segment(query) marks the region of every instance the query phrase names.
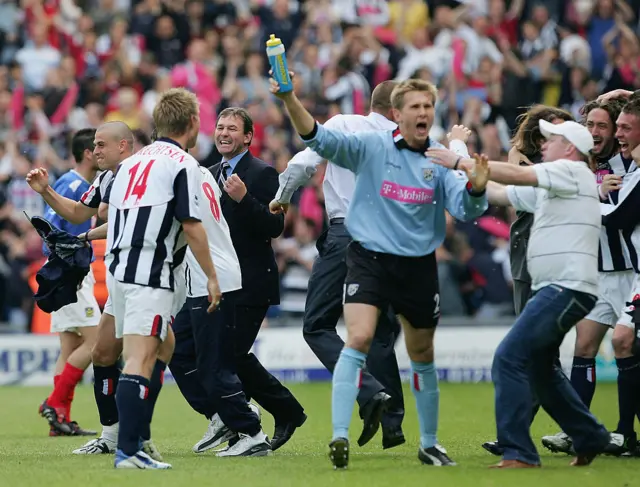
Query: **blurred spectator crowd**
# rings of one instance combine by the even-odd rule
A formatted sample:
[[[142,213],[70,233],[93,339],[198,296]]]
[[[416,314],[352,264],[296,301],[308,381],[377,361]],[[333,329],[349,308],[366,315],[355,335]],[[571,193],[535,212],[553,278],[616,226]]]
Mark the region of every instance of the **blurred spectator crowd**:
[[[124,120],[131,128],[151,132],[151,114],[158,95],[171,86],[184,86],[198,94],[201,104],[202,132],[194,155],[206,166],[220,160],[212,140],[217,112],[228,106],[245,106],[256,122],[251,152],[274,165],[281,172],[301,146],[276,99],[268,91],[268,63],[265,57],[265,40],[274,32],[285,44],[298,95],[321,122],[338,113],[366,114],[371,87],[386,79],[422,78],[438,84],[439,96],[432,138],[443,141],[448,128],[460,122],[473,130],[468,149],[499,159],[505,157],[517,115],[535,102],[566,108],[579,118],[583,103],[610,89],[640,89],[639,0],[99,0],[0,0],[0,321],[27,327],[33,303],[27,281],[42,258],[40,242],[22,212],[35,216],[43,212],[43,201],[28,186],[23,178],[31,167],[45,166],[54,180],[73,166],[67,142],[74,131],[110,120]],[[507,228],[514,214],[494,209],[474,224],[448,221],[447,239],[439,251],[442,314],[493,317],[512,314]],[[283,303],[273,310],[272,316],[302,312],[307,280],[316,254],[315,241],[326,228],[320,169],[309,185],[296,194],[283,236],[274,242],[282,277]]]

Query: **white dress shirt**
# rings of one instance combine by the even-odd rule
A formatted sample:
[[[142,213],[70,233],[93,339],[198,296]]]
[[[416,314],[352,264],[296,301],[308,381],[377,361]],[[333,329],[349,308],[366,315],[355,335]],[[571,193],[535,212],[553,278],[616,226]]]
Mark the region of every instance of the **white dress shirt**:
[[[355,186],[355,174],[348,170],[329,163],[324,177],[323,188],[326,209],[329,219],[341,217],[345,218]],[[315,173],[319,165],[324,162],[323,158],[308,148],[293,157],[289,163],[287,168],[279,177],[280,186],[275,198],[279,203],[288,203],[295,191],[306,183]],[[396,124],[378,113],[372,112],[368,116],[356,115],[337,115],[328,120],[323,126],[330,129],[353,133],[358,132],[387,130],[391,131],[396,129]]]

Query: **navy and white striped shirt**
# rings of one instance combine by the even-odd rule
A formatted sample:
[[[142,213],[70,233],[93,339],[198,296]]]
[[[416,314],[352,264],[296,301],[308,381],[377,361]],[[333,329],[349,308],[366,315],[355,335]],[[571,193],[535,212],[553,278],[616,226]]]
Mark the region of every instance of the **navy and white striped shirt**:
[[[106,264],[110,272],[117,281],[158,288],[174,289],[173,270],[184,257],[186,246],[181,224],[184,220],[201,221],[198,199],[201,175],[197,161],[170,139],[160,139],[121,163],[114,178],[109,197],[108,235]]]
[[[88,207],[96,209],[104,199],[104,198],[113,179],[113,172],[108,170],[103,172],[95,178],[90,187],[82,196],[80,200],[81,202]]]
[[[619,224],[624,218],[628,218],[631,223],[634,219],[638,209],[631,207],[631,199],[615,211],[615,224],[607,223],[611,218],[604,219],[600,235],[600,242],[598,260],[598,272],[621,272],[634,269],[638,271],[638,256],[632,241],[632,234],[636,225],[625,226],[621,227]],[[638,168],[632,160],[625,159],[618,153],[608,161],[608,173],[623,176],[623,185],[627,185],[630,175]],[[619,195],[621,191],[612,191],[608,193],[606,205],[615,206],[619,203]],[[604,211],[613,211],[609,209]]]

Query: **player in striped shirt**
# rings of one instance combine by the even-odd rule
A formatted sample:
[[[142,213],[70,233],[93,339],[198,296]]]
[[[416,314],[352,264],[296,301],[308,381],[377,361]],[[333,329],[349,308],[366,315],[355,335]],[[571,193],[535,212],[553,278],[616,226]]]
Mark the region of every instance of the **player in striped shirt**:
[[[114,312],[117,338],[123,338],[123,351],[125,362],[116,394],[119,416],[119,427],[115,467],[129,469],[169,469],[172,465],[154,460],[141,449],[139,442],[143,429],[149,426],[150,419],[147,415],[150,381],[159,350],[174,346],[165,341],[171,321],[175,286],[174,266],[181,260],[188,245],[206,276],[210,313],[219,305],[220,292],[205,230],[201,223],[198,193],[201,177],[197,161],[185,151],[195,146],[200,125],[198,101],[193,94],[183,89],[171,89],[164,93],[154,108],[153,118],[159,139],[121,163],[113,181],[109,197],[107,253],[108,285]]]
[[[94,394],[103,430],[101,436],[74,450],[73,454],[102,454],[115,453],[119,424],[119,417],[115,397],[120,374],[120,370],[117,363],[123,348],[122,339],[116,338],[111,297],[109,295],[100,326],[98,339],[92,351],[92,358],[94,373]],[[113,180],[113,175],[119,164],[143,144],[147,145],[150,141],[146,135],[137,131],[132,133],[128,126],[121,121],[104,123],[96,132],[96,155],[100,166],[105,170],[83,197],[83,204],[97,211],[101,219],[107,220],[107,196]],[[147,415],[150,423],[157,398],[161,389],[165,368],[171,357],[172,346],[166,346],[158,355],[151,378]],[[152,440],[150,428],[145,427],[141,435],[143,451],[157,461],[162,461],[162,457]],[[104,225],[86,234],[87,240],[107,239],[107,229]],[[170,345],[174,342],[173,334],[170,329],[166,340]],[[179,306],[180,296],[175,296],[174,309]]]
[[[102,219],[106,219],[106,206],[104,199],[113,177],[113,173],[121,162],[132,154],[134,138],[128,126],[121,121],[104,123],[95,131],[94,146],[94,153],[98,167],[103,171],[94,181],[78,201],[59,195],[48,186],[48,175],[46,170],[41,168],[31,171],[27,178],[32,188],[41,194],[49,206],[59,215],[66,220],[73,223],[81,223],[91,220],[97,213]],[[115,452],[118,427],[118,412],[115,400],[115,392],[120,372],[116,362],[122,352],[122,340],[115,340],[115,326],[110,298],[109,297],[97,327],[98,336],[91,351],[94,375],[94,395],[103,429],[99,438],[93,439],[81,447],[73,451],[74,454],[107,454]],[[162,458],[147,432],[143,437],[143,449],[157,461]],[[106,238],[106,228],[89,229],[79,237],[89,240],[97,240]],[[160,389],[163,368],[159,365],[154,372],[151,390],[151,398],[157,397],[156,391]],[[159,364],[167,363],[171,355],[166,356],[159,355]]]
[[[620,146],[620,156],[631,165],[629,171],[623,176],[621,187],[614,205],[602,203],[603,217],[603,224],[610,228],[617,228],[624,235],[630,238],[631,245],[627,245],[630,260],[636,273],[631,288],[625,299],[627,305],[636,301],[640,293],[640,270],[637,257],[640,250],[640,214],[637,210],[640,206],[640,172],[637,168],[640,153],[640,94],[635,94],[629,98],[617,120],[616,137]],[[612,343],[618,369],[619,421],[616,430],[612,435],[614,444],[611,453],[639,456],[640,451],[634,426],[635,416],[640,414],[640,356],[636,347],[639,325],[636,319],[629,314],[630,308],[625,308],[618,321],[613,333]],[[632,166],[631,159],[637,164]]]

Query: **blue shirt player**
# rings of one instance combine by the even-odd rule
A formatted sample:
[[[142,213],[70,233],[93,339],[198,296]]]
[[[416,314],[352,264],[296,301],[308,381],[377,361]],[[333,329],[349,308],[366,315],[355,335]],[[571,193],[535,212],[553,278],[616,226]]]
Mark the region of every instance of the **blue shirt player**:
[[[439,319],[439,295],[435,251],[445,238],[445,209],[458,219],[467,220],[481,216],[488,207],[485,191],[487,175],[473,172],[445,171],[424,154],[429,147],[442,147],[429,139],[437,92],[432,84],[419,80],[401,82],[391,93],[391,103],[398,128],[393,131],[346,133],[327,129],[316,123],[293,92],[281,93],[275,80],[271,80],[271,91],[284,101],[293,125],[307,146],[326,159],[355,173],[356,185],[346,220],[347,227],[353,238],[346,256],[348,270],[343,292],[344,314],[348,336],[333,374],[332,405],[333,436],[329,454],[334,468],[347,468],[349,452],[348,429],[364,365],[380,311],[391,304],[403,326],[408,354],[411,360],[412,376],[411,384],[418,408],[421,444],[418,455],[423,463],[431,465],[455,465],[437,441],[439,395],[433,343],[434,332]]]
[[[76,422],[71,420],[70,413],[74,390],[91,361],[91,350],[97,336],[97,326],[100,320],[100,309],[94,295],[94,277],[90,270],[77,293],[77,301],[62,307],[51,314],[51,332],[59,335],[61,352],[56,365],[57,374],[52,393],[41,405],[39,411],[50,425],[50,436],[95,436],[97,432],[81,428]],[[75,168],[59,178],[51,189],[48,184],[48,174],[44,168],[36,168],[29,172],[26,179],[30,186],[55,208],[60,201],[72,200],[76,203],[90,187],[89,181],[95,178],[98,168],[94,152],[95,129],[81,129],[74,134],[71,141],[71,151],[76,162]],[[86,232],[92,227],[90,218],[77,218],[74,212],[63,212],[67,217],[75,223],[65,220],[54,211],[51,206],[47,205],[43,216],[57,227],[75,236]],[[49,250],[45,245],[43,249],[45,255],[49,255]]]
[[[78,170],[72,169],[60,177],[51,188],[59,195],[70,199],[74,201],[80,201],[84,193],[88,191],[91,185]],[[92,226],[91,218],[79,224],[72,223],[64,219],[60,216],[48,205],[45,206],[44,218],[57,228],[75,236],[82,234],[90,230]],[[43,244],[43,252],[46,257],[50,253],[45,243]]]

